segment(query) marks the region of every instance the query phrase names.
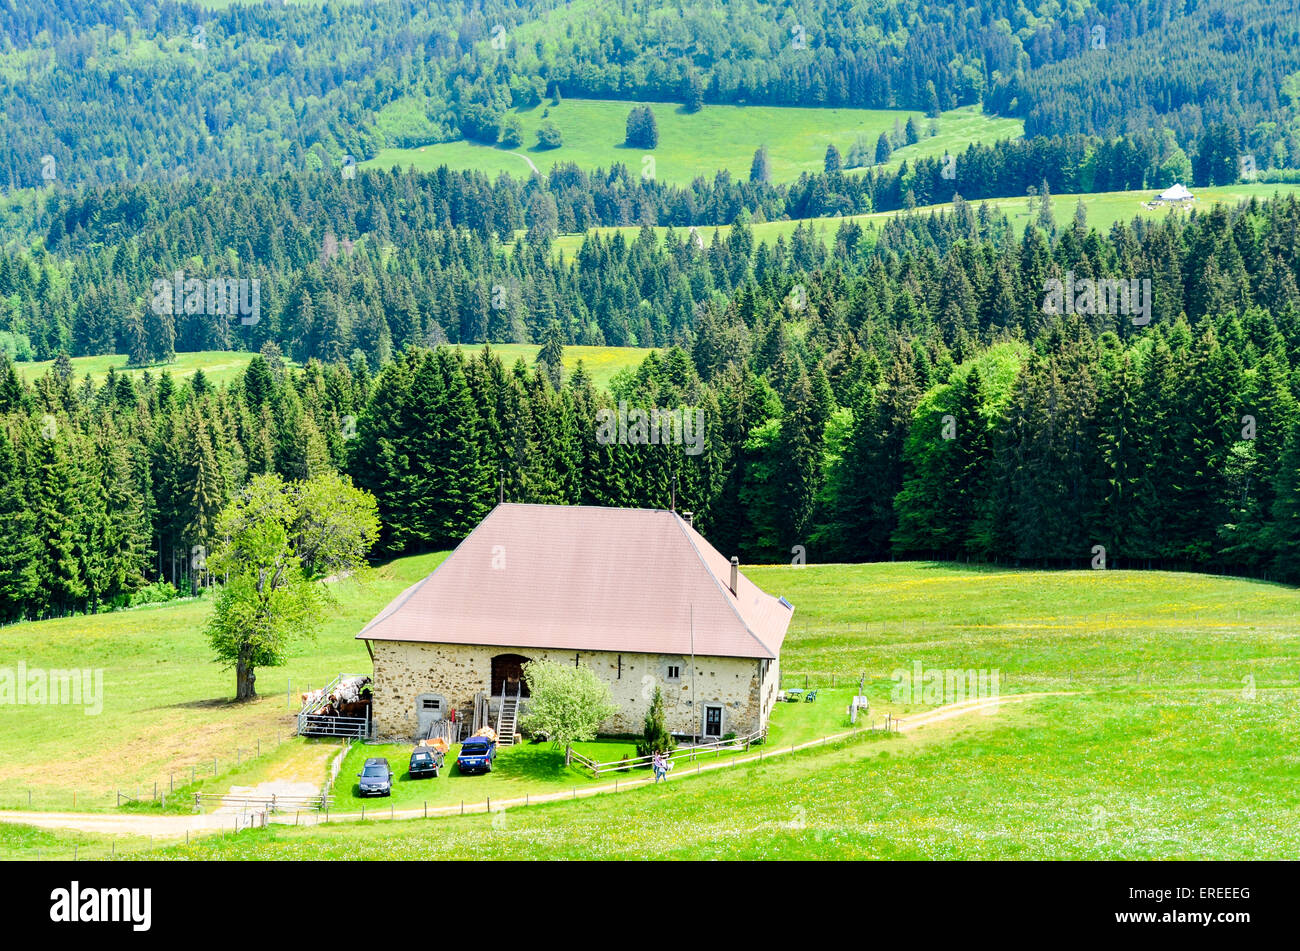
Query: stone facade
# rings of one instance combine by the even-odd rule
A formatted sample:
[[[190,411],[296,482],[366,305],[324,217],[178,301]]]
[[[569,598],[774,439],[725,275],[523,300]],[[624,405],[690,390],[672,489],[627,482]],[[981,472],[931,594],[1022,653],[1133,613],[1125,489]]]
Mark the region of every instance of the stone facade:
[[[694,684],[700,702],[693,706],[690,656],[530,649],[512,647],[384,641],[374,641],[373,719],[378,738],[410,741],[418,733],[420,715],[416,705],[431,697],[442,715],[455,708],[458,719],[471,711],[476,693],[490,691],[493,657],[514,653],[532,659],[586,665],[608,683],[620,712],[602,725],[602,734],[640,734],[656,685],[663,691],[666,728],[678,734],[704,733],[705,712],[712,706],[721,709],[721,733],[743,735],[765,727],[775,698],[779,676],[778,662],[747,658],[696,656]]]

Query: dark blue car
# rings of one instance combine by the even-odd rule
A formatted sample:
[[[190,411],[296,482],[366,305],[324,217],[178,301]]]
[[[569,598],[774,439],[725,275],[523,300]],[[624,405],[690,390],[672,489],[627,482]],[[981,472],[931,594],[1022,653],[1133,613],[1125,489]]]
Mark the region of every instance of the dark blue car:
[[[493,763],[497,750],[497,746],[495,742],[485,737],[472,737],[462,742],[457,759],[457,767],[462,774],[486,772],[492,772]]]
[[[381,796],[390,796],[393,776],[387,758],[370,758],[365,761],[362,772],[358,774],[359,795],[363,797],[372,795]]]

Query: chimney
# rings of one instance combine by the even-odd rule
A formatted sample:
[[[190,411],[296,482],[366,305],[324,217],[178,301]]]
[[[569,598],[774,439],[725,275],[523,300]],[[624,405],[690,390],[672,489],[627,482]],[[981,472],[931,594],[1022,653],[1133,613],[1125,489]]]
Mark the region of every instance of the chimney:
[[[685,523],[693,526],[693,512],[689,511],[681,512],[681,516]]]
[[[739,564],[738,557],[732,556],[731,561],[730,584],[731,593],[735,596],[737,592],[738,580],[738,566]]]

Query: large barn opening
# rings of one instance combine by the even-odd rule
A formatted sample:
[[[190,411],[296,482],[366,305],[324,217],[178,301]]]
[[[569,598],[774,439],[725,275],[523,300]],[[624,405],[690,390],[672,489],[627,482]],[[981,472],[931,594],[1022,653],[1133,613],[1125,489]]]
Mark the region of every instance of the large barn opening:
[[[522,668],[531,658],[516,654],[503,654],[492,657],[491,686],[491,695],[496,696],[504,694],[512,696],[518,691],[522,697],[530,697],[528,686],[523,677]]]

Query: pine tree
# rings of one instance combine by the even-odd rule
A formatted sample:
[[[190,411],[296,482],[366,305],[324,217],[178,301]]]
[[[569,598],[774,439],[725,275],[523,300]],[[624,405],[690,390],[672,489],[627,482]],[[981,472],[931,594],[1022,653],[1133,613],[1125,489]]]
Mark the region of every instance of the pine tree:
[[[22,619],[31,609],[40,586],[38,571],[38,537],[35,513],[29,505],[20,459],[5,426],[0,425],[0,622],[6,623]]]
[[[892,152],[892,148],[889,141],[887,133],[882,132],[878,138],[875,153],[875,163],[878,165],[888,162]]]
[[[544,373],[553,387],[557,390],[561,387],[563,368],[563,336],[558,321],[553,321],[548,327],[542,346],[537,358],[537,368]]]
[[[666,754],[676,748],[676,742],[665,726],[662,691],[657,684],[650,705],[645,717],[642,737],[636,744],[637,758],[652,756],[656,753]]]

